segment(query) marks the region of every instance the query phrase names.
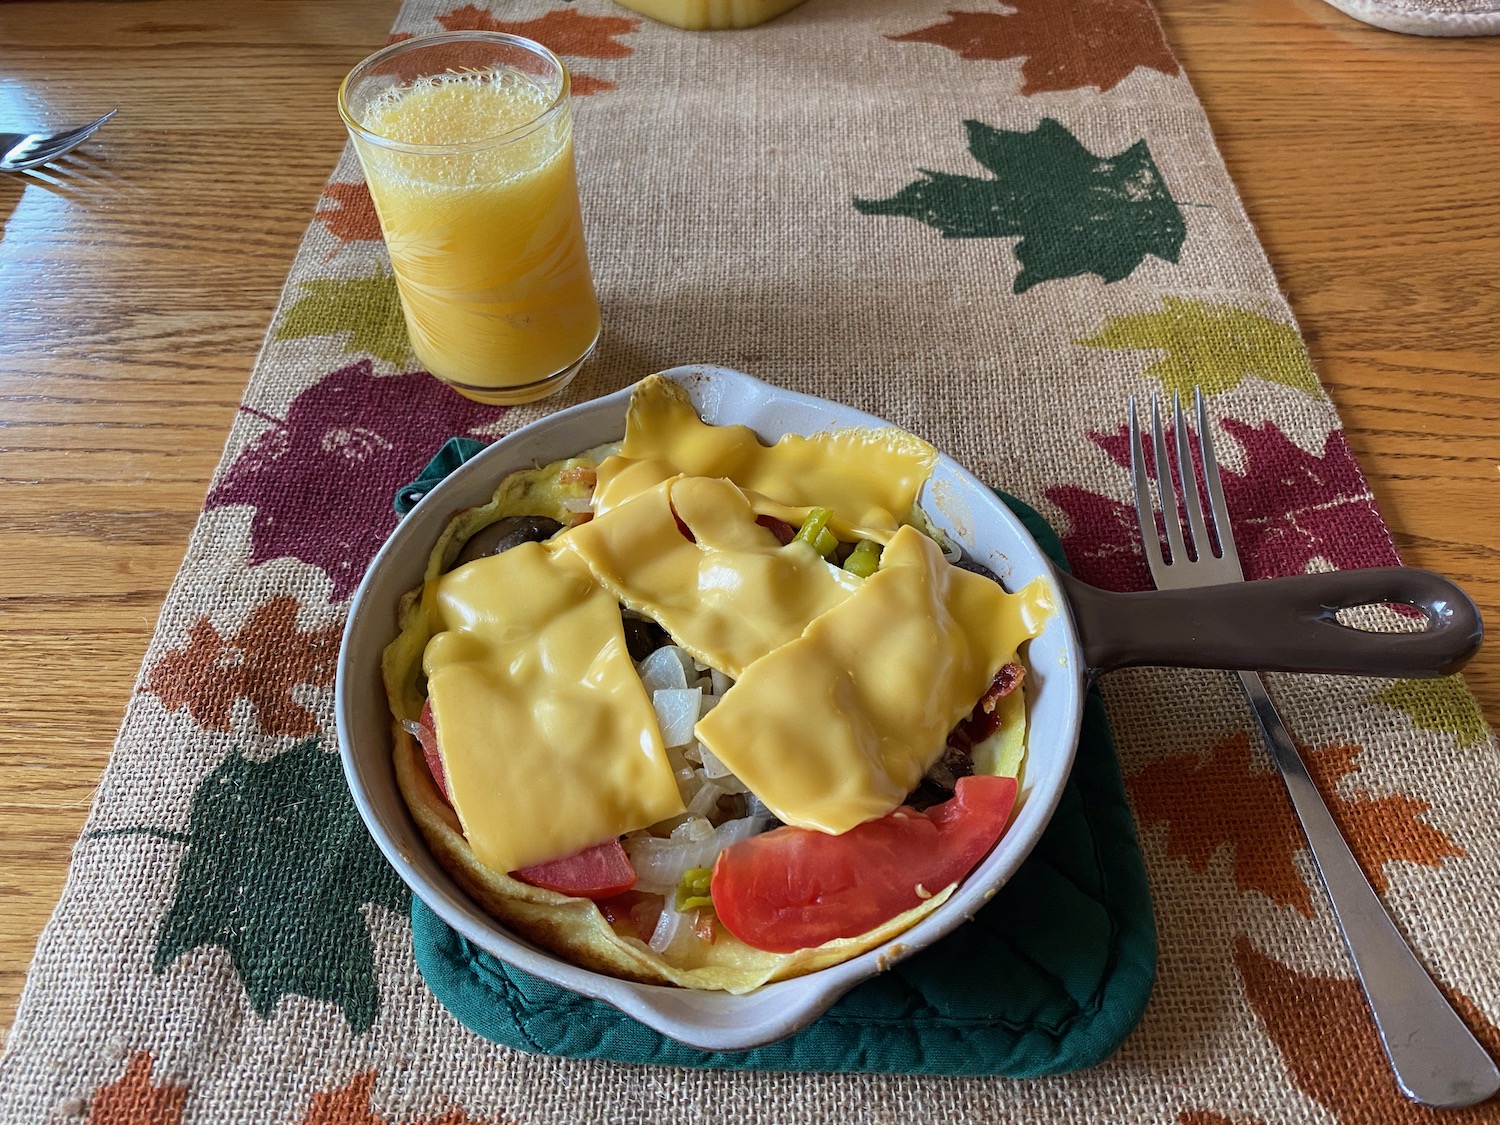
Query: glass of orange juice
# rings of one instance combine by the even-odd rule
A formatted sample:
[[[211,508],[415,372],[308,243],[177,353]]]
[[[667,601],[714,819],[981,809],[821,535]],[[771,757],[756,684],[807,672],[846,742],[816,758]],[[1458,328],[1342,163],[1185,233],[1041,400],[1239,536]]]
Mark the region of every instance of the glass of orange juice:
[[[575,174],[568,72],[558,58],[542,45],[510,34],[462,32],[409,39],[384,48],[355,67],[340,87],[339,106],[367,179],[387,246],[413,350],[429,371],[469,398],[492,404],[528,402],[563,389],[589,355],[599,336],[600,316],[586,253]]]

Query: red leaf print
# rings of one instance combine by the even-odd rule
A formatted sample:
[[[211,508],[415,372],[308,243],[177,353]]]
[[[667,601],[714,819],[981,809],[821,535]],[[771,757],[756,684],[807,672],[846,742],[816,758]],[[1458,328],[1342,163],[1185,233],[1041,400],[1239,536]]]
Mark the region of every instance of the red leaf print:
[[[1024,57],[1022,95],[1094,87],[1103,92],[1111,89],[1138,67],[1147,67],[1168,75],[1178,75],[1180,69],[1167,44],[1154,10],[1143,0],[1005,0],[1011,12],[947,12],[947,22],[889,38],[899,42],[925,42],[949,48],[965,60],[1005,60]]]
[[[1068,530],[1061,537],[1066,556],[1074,574],[1083,581],[1107,590],[1132,591],[1152,589],[1153,585],[1141,547],[1136,514],[1133,506],[1073,485],[1047,487],[1044,495],[1062,510]]]
[[[1223,429],[1242,446],[1247,468],[1243,475],[1222,469],[1224,491],[1246,577],[1256,579],[1303,573],[1315,558],[1324,558],[1337,569],[1399,565],[1399,556],[1341,429],[1329,433],[1319,454],[1301,450],[1270,420],[1254,426],[1225,417]],[[1054,486],[1045,493],[1068,517],[1069,531],[1061,538],[1078,577],[1111,590],[1149,589],[1133,507],[1074,486]],[[1088,437],[1123,469],[1129,469],[1129,432],[1124,426],[1112,433],[1088,433]],[[1175,469],[1171,427],[1167,428],[1169,459]]]
[[[367,183],[361,181],[356,183],[344,182],[329,182],[314,217],[323,222],[330,232],[343,242],[378,240],[383,236]]]
[[[411,481],[448,437],[467,434],[502,417],[505,409],[472,403],[424,372],[376,377],[371,361],[364,360],[331,373],[296,397],[285,417],[256,439],[229,467],[207,497],[206,510],[237,504],[254,505],[250,565],[281,557],[293,557],[323,569],[333,580],[333,600],[348,597],[397,521],[392,499],[397,488]]]

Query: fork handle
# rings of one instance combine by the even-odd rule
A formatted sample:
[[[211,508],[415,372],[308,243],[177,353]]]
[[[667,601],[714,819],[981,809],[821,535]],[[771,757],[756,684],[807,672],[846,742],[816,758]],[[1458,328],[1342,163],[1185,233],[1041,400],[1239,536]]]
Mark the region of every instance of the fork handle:
[[[1471,599],[1454,583],[1431,572],[1401,567],[1330,572],[1222,585],[1123,593],[1105,592],[1060,572],[1058,576],[1071,607],[1088,667],[1097,672],[1128,666],[1147,665],[1425,678],[1447,675],[1459,669],[1477,650],[1484,634],[1480,614]],[[1338,610],[1382,603],[1404,604],[1420,611],[1426,623],[1421,632],[1375,633],[1343,625],[1335,618]]]
[[[1238,676],[1282,775],[1309,846],[1314,865],[1328,895],[1378,1029],[1380,1039],[1403,1093],[1417,1102],[1433,1106],[1460,1107],[1483,1101],[1500,1089],[1500,1070],[1434,983],[1396,927],[1362,871],[1318,791],[1290,735],[1256,672],[1240,672]]]

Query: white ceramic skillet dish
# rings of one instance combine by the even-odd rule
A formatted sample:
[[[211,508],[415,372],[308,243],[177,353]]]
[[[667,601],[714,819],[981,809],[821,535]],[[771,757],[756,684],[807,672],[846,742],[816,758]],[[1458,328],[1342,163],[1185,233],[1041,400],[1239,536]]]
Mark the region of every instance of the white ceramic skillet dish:
[[[337,727],[343,763],[355,803],[381,850],[408,886],[447,923],[480,948],[538,977],[610,1004],[673,1039],[707,1050],[743,1049],[784,1037],[812,1021],[852,986],[955,929],[992,897],[1026,858],[1051,817],[1072,765],[1088,678],[1099,669],[1145,663],[1411,675],[1446,675],[1478,646],[1478,617],[1462,593],[1437,577],[1404,570],[1345,572],[1387,578],[1362,590],[1313,591],[1302,578],[1219,588],[1230,620],[1258,622],[1250,644],[1200,592],[1107,595],[1056,572],[1024,527],[991,490],[946,455],[941,457],[920,501],[935,523],[1014,591],[1039,576],[1057,592],[1058,609],[1027,649],[1028,739],[1023,785],[1013,822],[992,852],[943,906],[900,936],[846,962],[739,996],[630,982],[580,968],[510,934],[466,895],[431,855],[400,794],[392,765],[391,722],[380,672],[381,653],[397,634],[397,606],[404,593],[420,585],[431,548],[457,511],[486,503],[508,473],[554,461],[622,437],[630,388],[553,414],[496,442],[447,478],[411,511],[375,558],[352,603],[339,660],[336,691]],[[881,419],[837,404],[778,388],[719,366],[690,366],[664,373],[684,387],[707,422],[747,424],[765,440],[843,427],[888,425]],[[1357,633],[1332,623],[1329,607],[1390,600],[1420,604],[1430,619],[1429,632],[1403,636],[1430,648],[1367,646],[1401,638]],[[1438,592],[1397,580],[1412,574],[1439,584]],[[1282,589],[1272,597],[1249,597],[1274,586]]]

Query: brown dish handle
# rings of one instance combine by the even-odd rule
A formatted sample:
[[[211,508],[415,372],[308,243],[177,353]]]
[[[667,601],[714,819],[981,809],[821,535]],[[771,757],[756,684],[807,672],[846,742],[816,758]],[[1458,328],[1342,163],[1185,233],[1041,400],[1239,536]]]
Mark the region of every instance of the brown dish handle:
[[[1133,593],[1106,592],[1059,572],[1060,585],[1070,601],[1086,663],[1095,672],[1140,665],[1360,675],[1396,678],[1432,678],[1454,673],[1474,655],[1483,639],[1482,619],[1472,600],[1451,581],[1423,570],[1396,567],[1343,571],[1220,585]],[[1403,604],[1419,610],[1426,622],[1420,632],[1372,633],[1343,625],[1334,616],[1339,610],[1383,603]]]

